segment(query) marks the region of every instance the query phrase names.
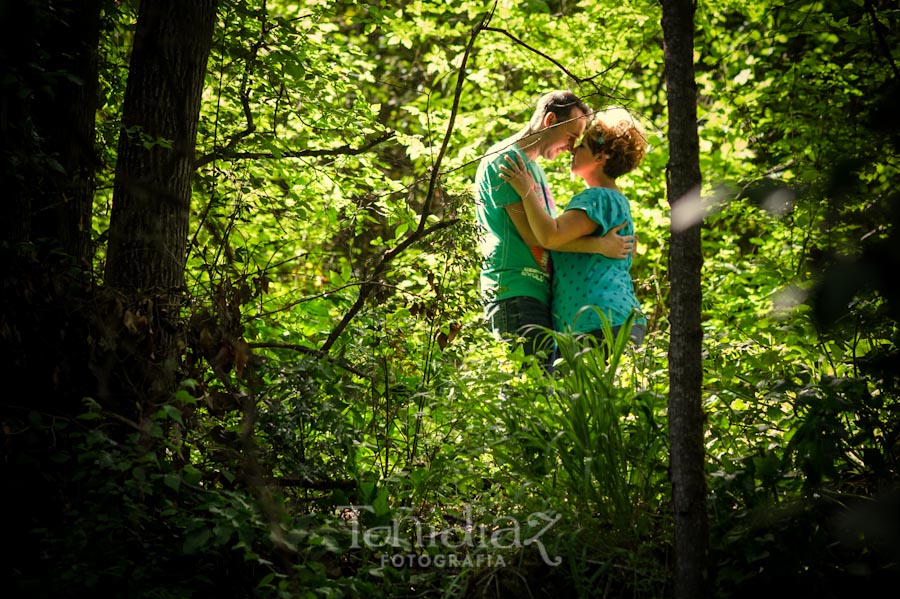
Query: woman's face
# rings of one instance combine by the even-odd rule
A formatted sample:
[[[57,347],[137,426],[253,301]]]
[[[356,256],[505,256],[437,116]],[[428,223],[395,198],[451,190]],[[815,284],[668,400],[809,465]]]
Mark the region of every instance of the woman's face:
[[[573,174],[584,177],[584,174],[592,170],[596,164],[597,158],[591,151],[583,139],[572,151],[572,160],[570,169]]]

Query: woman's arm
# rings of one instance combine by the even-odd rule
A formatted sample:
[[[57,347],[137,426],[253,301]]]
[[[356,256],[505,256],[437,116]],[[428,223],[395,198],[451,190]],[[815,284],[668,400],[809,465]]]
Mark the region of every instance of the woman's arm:
[[[534,179],[524,166],[520,157],[506,156],[508,165],[499,165],[500,177],[509,182],[520,196],[531,229],[540,246],[549,249],[557,249],[565,244],[583,236],[592,234],[597,229],[597,224],[589,218],[585,212],[580,210],[567,211],[555,219],[544,211],[540,203],[539,195],[534,185]]]
[[[563,244],[556,248],[546,248],[564,252],[591,253],[601,254],[611,259],[624,259],[633,251],[634,241],[633,236],[619,235],[619,231],[627,224],[623,222],[622,224],[609,230],[605,235],[599,236],[586,235]],[[527,245],[541,246],[532,230],[522,204],[516,203],[505,207],[507,213],[522,238]]]
[[[583,236],[592,234],[597,228],[597,224],[582,210],[568,210],[555,219],[542,210],[536,199],[533,204],[526,198],[523,202],[537,239],[542,247],[553,250],[557,250]]]

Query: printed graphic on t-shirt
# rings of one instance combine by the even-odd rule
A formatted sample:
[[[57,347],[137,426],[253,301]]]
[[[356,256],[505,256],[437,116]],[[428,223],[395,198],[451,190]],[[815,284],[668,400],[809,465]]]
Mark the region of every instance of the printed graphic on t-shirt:
[[[552,274],[552,268],[551,255],[549,251],[539,246],[530,246],[531,252],[535,260],[542,270],[543,271],[548,274]]]
[[[548,280],[547,274],[544,271],[528,267],[524,267],[521,272],[521,275],[541,282],[545,284]]]

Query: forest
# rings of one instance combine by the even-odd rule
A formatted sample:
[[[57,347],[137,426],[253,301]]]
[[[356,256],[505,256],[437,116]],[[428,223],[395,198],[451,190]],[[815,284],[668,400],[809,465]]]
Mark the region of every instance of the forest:
[[[531,598],[740,599],[767,595],[830,598],[869,596],[900,583],[900,9],[889,0],[1,0],[0,5],[0,173],[6,213],[1,225],[0,363],[7,390],[0,401],[4,597]],[[494,336],[484,322],[473,180],[486,149],[524,127],[541,93],[569,88],[594,109],[625,108],[648,132],[649,151],[638,169],[622,178],[639,238],[631,273],[649,330],[639,348],[609,337],[604,350],[562,331],[553,334],[560,356],[553,374]],[[559,207],[582,189],[565,154],[542,164]]]

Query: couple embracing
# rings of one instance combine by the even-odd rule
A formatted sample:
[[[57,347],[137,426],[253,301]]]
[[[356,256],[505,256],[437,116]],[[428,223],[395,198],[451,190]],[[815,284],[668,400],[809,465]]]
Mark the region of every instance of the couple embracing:
[[[480,162],[475,181],[476,207],[483,259],[481,287],[487,321],[494,332],[521,344],[526,354],[552,351],[552,341],[544,334],[546,329],[592,335],[603,340],[603,321],[598,312],[602,312],[615,333],[632,317],[629,335],[634,344],[642,343],[646,326],[629,272],[634,252],[634,226],[628,200],[616,185],[616,179],[636,168],[645,155],[647,144],[643,129],[626,111],[618,109],[594,113],[573,92],[560,90],[542,95],[528,124],[521,132],[493,146]],[[581,177],[588,188],[573,197],[559,217],[539,157],[550,161],[564,151],[572,153],[571,172]]]

